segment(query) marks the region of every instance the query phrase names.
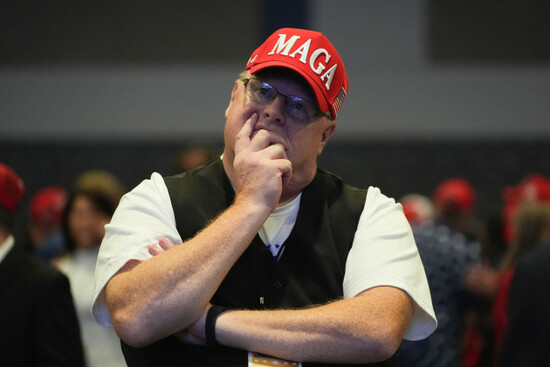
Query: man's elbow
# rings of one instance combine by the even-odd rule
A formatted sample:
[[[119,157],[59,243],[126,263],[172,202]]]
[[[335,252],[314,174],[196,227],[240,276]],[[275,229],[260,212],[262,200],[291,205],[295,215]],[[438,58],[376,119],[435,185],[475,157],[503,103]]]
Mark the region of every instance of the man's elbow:
[[[134,268],[141,263],[132,259],[108,282],[105,288],[105,301],[108,308],[113,326],[120,339],[132,347],[143,347],[161,338],[155,338],[154,330],[149,324],[147,311],[151,312],[148,303],[143,301],[143,297],[138,296],[130,297],[126,296],[131,293],[129,285],[137,282],[133,279],[129,278]]]
[[[146,346],[178,332],[191,326],[201,315],[200,311],[190,312],[180,319],[168,318],[162,316],[167,314],[161,311],[153,312],[154,307],[145,307],[129,304],[124,307],[117,308],[113,307],[110,308],[110,313],[113,326],[120,339],[130,346],[138,348]]]
[[[364,364],[366,360],[370,363],[383,361],[389,359],[397,352],[402,340],[402,331],[394,330],[391,327],[387,328],[381,328],[378,332],[372,333],[361,339],[359,345],[360,355],[357,361]]]
[[[393,334],[391,335],[387,335],[382,337],[377,340],[376,345],[376,351],[375,356],[378,361],[383,361],[388,359],[392,357],[397,351],[401,343],[402,339],[400,335]]]
[[[158,340],[152,333],[151,328],[146,325],[143,318],[124,310],[118,310],[111,313],[111,317],[114,328],[119,337],[124,343],[137,348],[146,346]]]

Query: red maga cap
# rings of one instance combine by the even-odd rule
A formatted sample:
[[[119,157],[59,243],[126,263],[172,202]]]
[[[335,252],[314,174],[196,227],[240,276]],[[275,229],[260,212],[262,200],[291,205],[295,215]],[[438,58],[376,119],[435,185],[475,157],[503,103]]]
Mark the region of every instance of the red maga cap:
[[[67,191],[60,187],[48,187],[41,190],[32,198],[30,206],[30,217],[33,222],[52,222],[57,225],[61,225],[63,214],[68,197]]]
[[[446,211],[449,211],[465,213],[472,213],[475,205],[475,192],[471,185],[465,180],[458,178],[453,178],[442,181],[437,187],[433,196],[433,201],[436,208]]]
[[[321,33],[308,30],[289,28],[283,28],[274,33],[258,48],[252,54],[245,69],[250,69],[251,74],[268,67],[283,67],[291,69],[301,74],[311,87],[315,95],[320,111],[324,113],[330,111],[335,119],[348,91],[348,81],[343,62],[336,50],[327,38]]]
[[[25,188],[22,180],[11,168],[4,164],[0,162],[0,205],[4,207],[14,215],[20,200],[25,192]]]

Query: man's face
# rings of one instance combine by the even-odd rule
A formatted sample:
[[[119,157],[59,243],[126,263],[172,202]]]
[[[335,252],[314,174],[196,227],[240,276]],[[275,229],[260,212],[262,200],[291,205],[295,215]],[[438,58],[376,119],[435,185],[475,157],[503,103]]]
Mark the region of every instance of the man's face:
[[[285,186],[285,190],[300,191],[313,179],[317,168],[316,161],[318,155],[320,155],[326,143],[336,127],[336,122],[323,117],[316,116],[308,121],[301,121],[290,116],[285,108],[285,96],[296,96],[315,103],[315,98],[309,87],[303,79],[296,74],[287,72],[282,73],[268,70],[267,72],[260,72],[250,76],[268,83],[277,89],[280,94],[272,101],[266,104],[255,102],[247,95],[245,84],[241,81],[237,82],[231,96],[230,102],[226,111],[225,144],[224,161],[226,157],[232,162],[234,158],[235,137],[253,113],[258,113],[258,119],[251,137],[252,139],[256,132],[263,129],[277,137],[273,141],[285,141],[287,159],[291,161],[293,170],[290,182]]]

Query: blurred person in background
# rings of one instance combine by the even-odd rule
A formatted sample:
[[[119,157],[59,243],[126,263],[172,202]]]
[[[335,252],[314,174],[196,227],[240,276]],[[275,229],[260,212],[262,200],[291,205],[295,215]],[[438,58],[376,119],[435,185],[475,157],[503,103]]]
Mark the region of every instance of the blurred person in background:
[[[117,177],[108,171],[100,169],[91,169],[84,172],[77,177],[74,184],[75,191],[89,191],[101,193],[102,196],[114,203],[118,203],[126,190],[124,186]]]
[[[518,210],[524,203],[550,203],[550,179],[539,173],[535,173],[526,177],[516,186],[505,187],[503,191],[504,203],[504,207],[502,213],[502,217],[504,225],[504,237],[506,242],[510,243],[514,237],[515,224]]]
[[[104,226],[108,224],[119,201],[124,192],[123,187],[116,177],[107,172],[95,170],[82,174],[76,181],[76,186],[68,201],[65,212],[63,225],[66,244],[66,254],[55,260],[56,266],[69,277],[75,304],[82,331],[82,338],[86,360],[88,367],[116,367],[125,365],[120,346],[120,342],[113,329],[100,326],[92,318],[91,311],[94,289],[94,276],[99,246],[105,232]]]
[[[176,173],[186,172],[187,171],[198,167],[208,162],[214,158],[218,156],[217,152],[211,147],[207,145],[197,145],[185,149],[180,152],[177,157],[177,166]]]
[[[478,234],[478,241],[482,247],[482,259],[483,263],[492,268],[498,268],[501,264],[508,247],[504,235],[504,224],[500,213],[490,213],[481,221]]]
[[[476,240],[478,235],[478,224],[474,213],[476,200],[475,191],[471,184],[467,181],[461,178],[450,178],[441,182],[435,189],[432,197],[435,213],[435,220],[447,226],[456,232],[461,233],[471,240]]]
[[[500,213],[489,215],[481,222],[478,237],[478,242],[481,247],[481,264],[471,269],[472,273],[468,273],[465,282],[465,286],[469,291],[473,306],[467,317],[466,329],[462,355],[464,367],[493,367],[493,357],[491,353],[494,347],[494,331],[492,319],[492,297],[470,289],[471,276],[480,269],[486,269],[486,277],[481,276],[475,280],[479,287],[492,289],[496,277],[490,276],[496,274],[502,263],[504,255],[508,248],[504,239],[503,222]]]
[[[503,336],[505,335],[508,325],[508,320],[506,314],[509,299],[510,283],[513,276],[517,262],[541,243],[550,240],[550,205],[546,203],[525,203],[519,209],[517,215],[517,221],[515,226],[514,237],[507,252],[500,269],[500,280],[493,308],[493,313],[495,334],[495,354],[500,352]],[[531,289],[535,292],[541,291],[538,289]]]
[[[518,260],[511,281],[506,315],[508,322],[508,326],[503,338],[501,347],[497,354],[497,367],[536,366],[550,366],[550,355],[549,351],[550,337],[550,241],[546,241]]]
[[[0,366],[39,366],[74,367],[85,366],[79,326],[67,277],[49,265],[37,259],[27,251],[18,247],[13,236],[13,226],[17,208],[25,190],[22,180],[13,170],[0,162]]]
[[[410,194],[403,197],[400,201],[405,214],[411,225],[416,243],[427,275],[433,305],[438,321],[438,328],[426,339],[412,342],[404,340],[398,351],[398,365],[404,367],[459,367],[461,363],[460,353],[469,303],[469,296],[464,286],[464,278],[467,271],[480,262],[480,248],[478,244],[469,240],[466,236],[445,224],[434,220],[434,208],[429,198],[418,194]],[[467,208],[471,209],[473,202],[469,201]]]
[[[469,290],[485,299],[489,306],[488,317],[480,321],[479,328],[470,337],[471,345],[475,348],[469,351],[470,357],[466,367],[493,366],[495,355],[499,349],[506,326],[505,310],[508,299],[508,294],[510,282],[516,262],[524,253],[546,236],[545,224],[546,208],[550,203],[550,180],[539,174],[527,176],[518,186],[506,187],[503,191],[503,196],[505,201],[502,213],[503,236],[507,244],[507,248],[501,264],[496,268],[487,263],[470,270],[466,278],[466,285]]]
[[[420,194],[413,193],[404,196],[399,202],[402,206],[404,213],[411,226],[417,226],[427,224],[433,222],[434,218],[434,207],[432,202],[429,198],[425,196]]]
[[[62,219],[68,197],[66,190],[60,187],[47,187],[42,189],[33,196],[30,205],[29,228],[29,236],[35,255],[40,259],[44,261],[50,261],[59,256],[64,250],[65,245],[62,230]]]

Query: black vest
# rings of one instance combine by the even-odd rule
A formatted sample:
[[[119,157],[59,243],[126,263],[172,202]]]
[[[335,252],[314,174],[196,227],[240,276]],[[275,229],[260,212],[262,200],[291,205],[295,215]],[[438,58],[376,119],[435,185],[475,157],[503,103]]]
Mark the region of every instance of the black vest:
[[[285,243],[283,253],[279,261],[275,261],[270,251],[257,235],[250,245],[234,265],[213,297],[211,303],[237,309],[256,309],[297,308],[324,303],[341,298],[343,294],[342,285],[347,255],[351,247],[357,225],[365,202],[366,192],[343,184],[338,177],[319,170],[311,184],[304,189],[295,226]],[[165,179],[174,210],[178,232],[184,241],[193,236],[234,201],[234,192],[223,168],[221,160],[217,158],[202,168]],[[132,348],[123,344],[123,350],[129,366],[247,366],[247,352],[227,347],[210,348],[185,345],[172,336],[144,348]],[[304,364],[304,366],[322,366],[322,364]],[[392,363],[388,361],[378,366],[388,366]]]

